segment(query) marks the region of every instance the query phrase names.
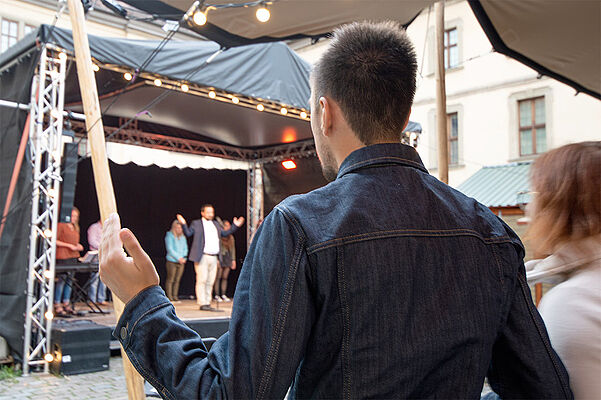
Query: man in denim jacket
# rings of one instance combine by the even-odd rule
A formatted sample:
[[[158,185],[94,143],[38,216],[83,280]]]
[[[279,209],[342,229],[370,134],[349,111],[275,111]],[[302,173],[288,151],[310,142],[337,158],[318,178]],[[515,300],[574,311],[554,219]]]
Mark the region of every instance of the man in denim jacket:
[[[413,148],[397,143],[408,120],[415,89],[416,62],[414,49],[403,31],[392,23],[354,23],[338,29],[327,52],[317,64],[312,74],[311,125],[324,174],[334,182],[307,194],[287,198],[268,215],[250,246],[237,287],[229,330],[207,352],[199,336],[179,320],[160,287],[154,266],[131,232],[121,228],[116,213],[105,224],[101,254],[101,279],[127,304],[114,332],[139,373],[167,399],[222,398],[260,399],[284,397],[291,386],[291,398],[479,398],[485,376],[495,391],[504,398],[572,398],[567,373],[550,344],[545,327],[532,302],[523,267],[524,250],[517,236],[485,207],[430,176]],[[124,256],[122,244],[132,257]]]

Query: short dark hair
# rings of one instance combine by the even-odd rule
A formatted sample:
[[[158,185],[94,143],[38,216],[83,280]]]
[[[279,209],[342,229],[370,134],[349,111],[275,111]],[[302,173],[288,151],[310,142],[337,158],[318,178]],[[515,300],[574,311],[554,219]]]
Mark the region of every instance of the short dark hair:
[[[345,25],[334,31],[330,47],[315,65],[312,74],[315,107],[321,95],[329,97],[338,103],[345,118],[360,140],[367,145],[382,140],[399,139],[400,134],[409,115],[416,89],[417,62],[414,48],[404,29],[399,24],[389,21],[387,22],[358,22]]]
[[[205,210],[205,208],[209,207],[214,208],[212,204],[203,204],[201,207],[201,212],[204,212]]]

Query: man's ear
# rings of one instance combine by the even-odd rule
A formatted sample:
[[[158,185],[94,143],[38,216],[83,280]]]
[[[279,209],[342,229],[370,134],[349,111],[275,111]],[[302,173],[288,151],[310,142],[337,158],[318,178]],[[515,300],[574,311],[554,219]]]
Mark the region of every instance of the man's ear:
[[[332,127],[333,117],[332,113],[333,111],[331,102],[327,98],[323,96],[319,98],[319,107],[321,108],[320,113],[321,118],[320,125],[321,131],[324,136],[330,136],[332,132]]]

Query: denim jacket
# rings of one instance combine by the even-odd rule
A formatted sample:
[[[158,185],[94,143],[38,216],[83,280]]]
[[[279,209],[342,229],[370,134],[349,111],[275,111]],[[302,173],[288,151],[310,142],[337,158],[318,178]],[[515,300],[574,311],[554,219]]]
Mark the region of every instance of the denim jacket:
[[[551,346],[544,325],[534,305],[525,278],[523,260],[524,250],[517,236],[486,208],[429,175],[414,148],[398,144],[381,144],[362,148],[350,154],[341,165],[336,181],[307,194],[289,197],[276,207],[263,222],[247,254],[237,286],[229,329],[207,352],[199,336],[174,315],[174,308],[158,286],[147,288],[127,304],[114,332],[136,369],[167,399],[224,398],[254,399],[283,398],[291,386],[290,398],[479,398],[485,376],[501,398],[572,398],[566,371]]]

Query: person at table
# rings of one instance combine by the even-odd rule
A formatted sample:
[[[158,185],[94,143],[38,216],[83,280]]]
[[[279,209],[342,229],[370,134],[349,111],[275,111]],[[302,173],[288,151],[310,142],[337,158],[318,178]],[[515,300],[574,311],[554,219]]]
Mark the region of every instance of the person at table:
[[[80,255],[80,251],[83,251],[83,247],[80,243],[80,231],[79,222],[80,212],[75,206],[71,212],[71,221],[67,223],[58,223],[56,245],[56,265],[65,265],[76,264]],[[54,293],[54,303],[55,315],[62,317],[75,313],[70,304],[72,277],[72,272],[64,272],[56,275]]]

